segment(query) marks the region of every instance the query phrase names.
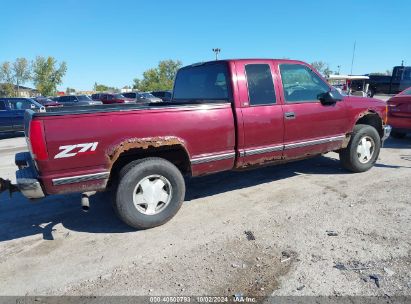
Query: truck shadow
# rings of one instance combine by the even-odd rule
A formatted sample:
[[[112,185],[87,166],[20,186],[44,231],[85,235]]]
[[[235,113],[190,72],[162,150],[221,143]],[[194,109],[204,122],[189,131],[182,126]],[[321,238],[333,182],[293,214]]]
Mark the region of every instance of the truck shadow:
[[[383,146],[384,148],[401,149],[411,149],[411,138],[408,134],[408,136],[402,139],[398,139],[391,137],[390,137],[385,141]]]
[[[18,132],[2,133],[0,131],[0,140],[3,139],[8,139],[20,137],[25,137],[24,132]]]
[[[69,230],[73,231],[91,233],[121,233],[134,232],[135,230],[122,223],[115,215],[111,206],[111,199],[109,193],[99,193],[91,198],[91,211],[85,214],[80,208],[80,194],[52,196],[33,202],[28,201],[20,194],[15,194],[11,200],[6,192],[0,195],[0,242],[36,235],[41,235],[44,240],[52,240],[56,238],[56,234],[60,237],[65,237],[59,234],[66,229],[55,229],[60,225]],[[203,177],[194,178],[187,181],[186,203],[192,200],[244,188],[288,178],[299,175],[323,175],[350,174],[341,167],[338,160],[327,157],[317,157],[312,159],[282,165],[260,168],[253,170],[238,172],[230,171]]]

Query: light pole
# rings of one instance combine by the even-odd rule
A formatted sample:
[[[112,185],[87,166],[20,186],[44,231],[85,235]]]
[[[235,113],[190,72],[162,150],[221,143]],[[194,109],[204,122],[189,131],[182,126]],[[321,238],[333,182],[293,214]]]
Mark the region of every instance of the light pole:
[[[219,48],[214,48],[211,50],[215,53],[216,59],[214,60],[218,60],[218,55],[221,51],[221,49]]]
[[[340,74],[340,70],[341,66],[339,64],[337,67],[338,69],[338,73],[337,71],[338,75]]]

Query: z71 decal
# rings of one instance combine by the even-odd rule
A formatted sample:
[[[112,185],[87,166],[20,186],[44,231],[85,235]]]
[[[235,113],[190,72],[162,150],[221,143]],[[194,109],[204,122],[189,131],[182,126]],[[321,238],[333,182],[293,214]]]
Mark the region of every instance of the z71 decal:
[[[99,142],[93,142],[91,143],[87,143],[72,145],[61,146],[60,145],[59,150],[63,150],[61,152],[54,156],[55,159],[62,158],[74,157],[78,154],[85,153],[90,153],[95,151],[97,147],[98,143]]]

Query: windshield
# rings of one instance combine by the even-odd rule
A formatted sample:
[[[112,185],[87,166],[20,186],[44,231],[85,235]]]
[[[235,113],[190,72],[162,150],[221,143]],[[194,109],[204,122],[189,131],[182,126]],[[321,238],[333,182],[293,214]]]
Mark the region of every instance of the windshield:
[[[228,84],[229,80],[226,62],[217,62],[215,63],[211,63],[195,66],[190,66],[180,69],[177,74],[174,87],[174,94],[173,101],[190,101],[213,100],[230,100],[230,96],[231,92]]]
[[[91,101],[93,100],[88,97],[89,96],[84,95],[80,95],[76,97],[79,99],[77,100],[82,101]]]
[[[55,102],[49,98],[43,97],[39,97],[34,100],[42,104],[46,103]]]
[[[150,93],[142,93],[141,95],[145,98],[157,98],[155,96]]]
[[[403,95],[411,95],[411,87],[407,89],[403,92]]]

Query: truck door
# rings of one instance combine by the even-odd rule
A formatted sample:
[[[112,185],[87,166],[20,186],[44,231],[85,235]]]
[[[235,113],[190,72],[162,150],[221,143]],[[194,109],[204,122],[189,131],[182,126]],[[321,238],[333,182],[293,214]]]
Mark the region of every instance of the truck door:
[[[285,128],[284,143],[284,158],[288,159],[293,158],[297,158],[322,153],[340,148],[345,137],[347,125],[347,111],[343,100],[332,105],[323,105],[318,99],[319,94],[331,90],[331,88],[325,81],[306,65],[297,63],[279,63],[279,69],[282,86],[282,98],[284,101],[284,124]]]
[[[240,111],[242,119],[243,135],[238,141],[238,146],[240,155],[237,166],[241,167],[260,164],[281,159],[283,147],[284,125],[282,107],[278,98],[278,90],[273,81],[276,76],[273,69],[273,64],[271,60],[264,61],[260,60],[240,61],[236,62],[238,93],[240,101]]]
[[[26,109],[30,109],[32,104],[29,100],[25,99],[10,99],[9,103],[12,115],[13,116],[12,120],[13,130],[16,131],[23,131],[24,129],[24,114]]]
[[[0,100],[0,132],[5,132],[12,131],[13,129],[12,116],[13,118],[11,111],[9,110],[8,103],[7,99],[4,99]]]

